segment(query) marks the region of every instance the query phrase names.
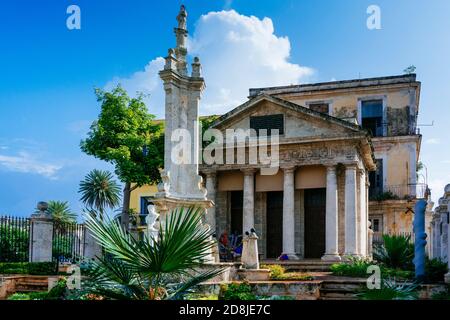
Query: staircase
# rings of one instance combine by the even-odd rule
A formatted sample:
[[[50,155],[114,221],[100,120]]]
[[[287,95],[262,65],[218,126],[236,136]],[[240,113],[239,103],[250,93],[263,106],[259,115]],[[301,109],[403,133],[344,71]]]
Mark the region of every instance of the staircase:
[[[47,291],[48,289],[48,277],[44,276],[45,277],[35,276],[29,276],[25,277],[22,277],[17,279],[15,285],[15,292],[19,292],[24,293],[32,292]]]
[[[320,290],[320,300],[356,300],[358,299],[356,295],[359,291],[365,287],[366,283],[366,279],[358,279],[346,278],[344,279],[335,279],[323,280]]]

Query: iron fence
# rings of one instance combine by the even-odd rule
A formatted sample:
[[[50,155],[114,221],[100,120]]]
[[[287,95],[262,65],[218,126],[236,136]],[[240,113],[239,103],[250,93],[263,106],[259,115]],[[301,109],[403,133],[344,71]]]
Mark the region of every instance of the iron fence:
[[[30,219],[28,218],[5,216],[0,216],[0,262],[28,262],[30,251],[30,245],[31,226]]]
[[[423,183],[418,183],[414,184],[392,185],[386,185],[382,187],[376,188],[378,187],[369,188],[369,196],[370,200],[378,201],[389,200],[404,200],[421,199],[425,199],[428,197],[429,193],[428,185]]]
[[[60,223],[54,222],[53,231],[52,249],[52,253],[53,259],[60,263],[74,263],[78,261],[83,258],[84,254],[85,244],[85,237],[86,231],[84,225],[73,223]]]

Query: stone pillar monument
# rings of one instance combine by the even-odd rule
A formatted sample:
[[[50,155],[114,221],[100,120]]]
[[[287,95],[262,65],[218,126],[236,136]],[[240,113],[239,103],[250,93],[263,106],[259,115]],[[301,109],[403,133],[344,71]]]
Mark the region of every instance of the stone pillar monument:
[[[427,205],[426,201],[422,199],[417,201],[415,205],[414,216],[414,222],[413,222],[415,238],[415,252],[413,262],[415,266],[415,276],[418,281],[423,281],[425,277],[425,252],[426,240],[427,236],[425,232],[425,210]]]
[[[46,202],[40,202],[36,205],[39,212],[31,215],[31,225],[32,231],[30,239],[30,251],[29,258],[30,262],[52,262],[52,252],[53,230],[53,220],[51,216],[47,213],[48,205]]]
[[[178,25],[174,30],[176,38],[176,49],[169,49],[164,68],[159,74],[164,84],[165,96],[165,135],[164,168],[161,172],[162,183],[158,187],[158,191],[152,200],[156,207],[156,211],[161,215],[161,222],[163,223],[166,215],[176,208],[181,207],[199,207],[205,209],[212,207],[215,203],[206,197],[206,190],[203,185],[203,181],[198,170],[198,160],[200,143],[199,138],[199,124],[198,113],[201,96],[206,84],[201,75],[201,66],[198,56],[193,59],[191,75],[188,74],[186,56],[187,58],[186,40],[188,32],[186,28],[187,13],[184,6],[182,6],[177,17]]]

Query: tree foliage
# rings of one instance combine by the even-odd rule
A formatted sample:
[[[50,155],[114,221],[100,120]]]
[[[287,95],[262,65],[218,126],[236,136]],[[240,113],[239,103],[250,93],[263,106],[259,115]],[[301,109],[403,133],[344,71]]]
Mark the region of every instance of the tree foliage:
[[[134,183],[140,186],[160,182],[159,169],[163,163],[163,146],[162,124],[154,122],[155,116],[149,113],[141,95],[136,98],[130,98],[125,90],[118,86],[109,93],[99,89],[96,90],[97,99],[101,104],[101,111],[97,121],[92,124],[87,138],[81,142],[81,150],[87,154],[108,162],[114,165],[116,174],[122,182]]]

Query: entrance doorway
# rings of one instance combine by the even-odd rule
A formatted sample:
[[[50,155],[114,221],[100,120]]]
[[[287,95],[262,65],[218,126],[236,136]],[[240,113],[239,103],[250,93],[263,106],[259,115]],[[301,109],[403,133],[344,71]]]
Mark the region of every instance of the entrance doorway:
[[[326,201],[326,188],[321,188],[319,189],[305,189],[304,192],[305,225],[305,258],[321,258],[325,252],[325,223]]]
[[[243,191],[231,191],[230,202],[230,234],[242,235],[243,227]]]
[[[267,210],[266,233],[267,237],[266,244],[266,258],[277,258],[281,255],[282,251],[282,231],[283,202],[283,191],[278,191],[276,192],[267,192]]]

